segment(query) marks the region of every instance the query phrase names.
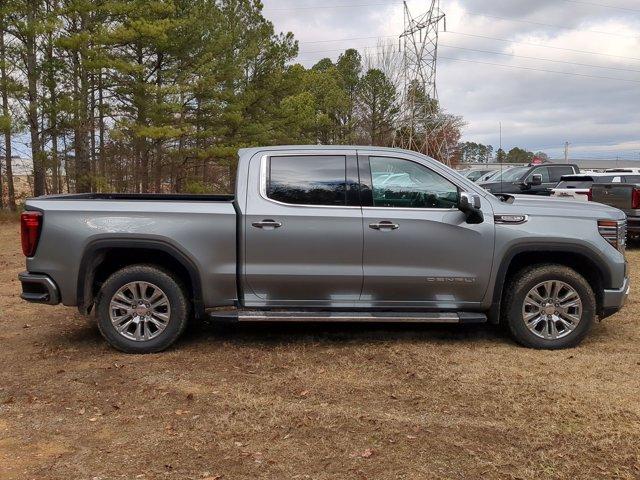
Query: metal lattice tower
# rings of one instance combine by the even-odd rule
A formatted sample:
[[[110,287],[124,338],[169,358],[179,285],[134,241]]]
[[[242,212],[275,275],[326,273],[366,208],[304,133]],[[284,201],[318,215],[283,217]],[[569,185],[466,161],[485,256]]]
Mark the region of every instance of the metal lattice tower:
[[[446,123],[453,119],[449,116],[441,113],[437,101],[436,77],[438,37],[440,25],[446,26],[445,14],[439,8],[440,0],[427,0],[428,12],[416,17],[412,15],[405,0],[404,3],[404,30],[399,39],[400,48],[403,56],[403,67],[404,85],[402,99],[402,112],[400,120],[400,127],[394,139],[394,145],[404,148],[419,151],[448,163],[449,155],[448,148],[449,142],[446,141]]]
[[[437,50],[439,26],[441,22],[446,22],[445,15],[439,8],[439,0],[431,0],[431,6],[427,12],[418,17],[413,17],[405,0],[404,3],[404,30],[400,37],[400,42],[403,49],[403,64],[405,75],[405,90],[409,88],[409,84],[414,81],[418,83],[421,90],[431,98],[437,99],[436,76]]]

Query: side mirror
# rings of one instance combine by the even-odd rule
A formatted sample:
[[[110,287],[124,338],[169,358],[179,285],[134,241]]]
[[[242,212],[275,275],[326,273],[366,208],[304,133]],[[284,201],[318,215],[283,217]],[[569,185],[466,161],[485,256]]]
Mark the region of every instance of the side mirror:
[[[467,223],[474,224],[478,224],[484,222],[484,217],[481,208],[481,200],[479,195],[461,191],[458,204],[458,209],[463,212],[466,216]]]
[[[526,182],[527,186],[537,186],[542,185],[542,175],[540,174],[533,174],[530,180]]]

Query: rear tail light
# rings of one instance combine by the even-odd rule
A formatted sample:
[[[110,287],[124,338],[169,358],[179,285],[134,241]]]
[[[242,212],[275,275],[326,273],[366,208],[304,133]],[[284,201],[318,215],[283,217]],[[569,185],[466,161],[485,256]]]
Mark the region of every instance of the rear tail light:
[[[587,199],[588,201],[592,201],[593,199],[593,191],[591,188],[587,191],[586,196],[587,194]]]
[[[598,220],[598,230],[602,237],[620,252],[624,253],[626,241],[626,220],[621,220],[617,221],[613,220]]]
[[[632,194],[632,208],[635,209],[639,209],[640,207],[640,188],[634,188]]]
[[[30,257],[34,255],[37,247],[42,225],[42,213],[37,211],[26,211],[21,214],[21,237],[22,249],[25,256]]]

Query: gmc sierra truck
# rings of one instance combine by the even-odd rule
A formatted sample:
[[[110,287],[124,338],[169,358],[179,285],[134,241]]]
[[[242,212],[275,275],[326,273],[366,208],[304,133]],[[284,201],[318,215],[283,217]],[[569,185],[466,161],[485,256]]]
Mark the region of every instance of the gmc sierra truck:
[[[626,220],[623,212],[610,206],[514,195],[495,196],[435,160],[411,151],[368,147],[294,146],[240,149],[235,195],[123,194],[77,194],[45,196],[28,200],[22,218],[22,244],[28,270],[19,275],[25,301],[76,306],[84,314],[95,315],[100,332],[112,346],[126,352],[155,352],[167,348],[178,339],[189,319],[209,317],[216,321],[248,321],[504,323],[518,342],[529,347],[554,349],[575,346],[583,339],[597,318],[607,317],[622,308],[630,289],[624,253]]]

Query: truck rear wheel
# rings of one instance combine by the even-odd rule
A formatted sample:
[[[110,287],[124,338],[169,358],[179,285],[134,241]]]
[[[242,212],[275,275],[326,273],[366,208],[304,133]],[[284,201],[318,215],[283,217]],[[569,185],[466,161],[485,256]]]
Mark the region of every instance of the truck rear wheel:
[[[596,312],[596,304],[594,292],[585,278],[570,268],[560,265],[545,264],[529,267],[519,272],[508,287],[504,303],[503,318],[515,340],[524,346],[541,349],[558,349],[574,347],[582,341],[594,324]]]
[[[122,269],[111,275],[102,286],[96,300],[97,323],[101,333],[110,345],[126,353],[149,353],[162,351],[175,342],[184,331],[188,318],[188,304],[183,287],[170,273],[151,265],[134,265]]]

